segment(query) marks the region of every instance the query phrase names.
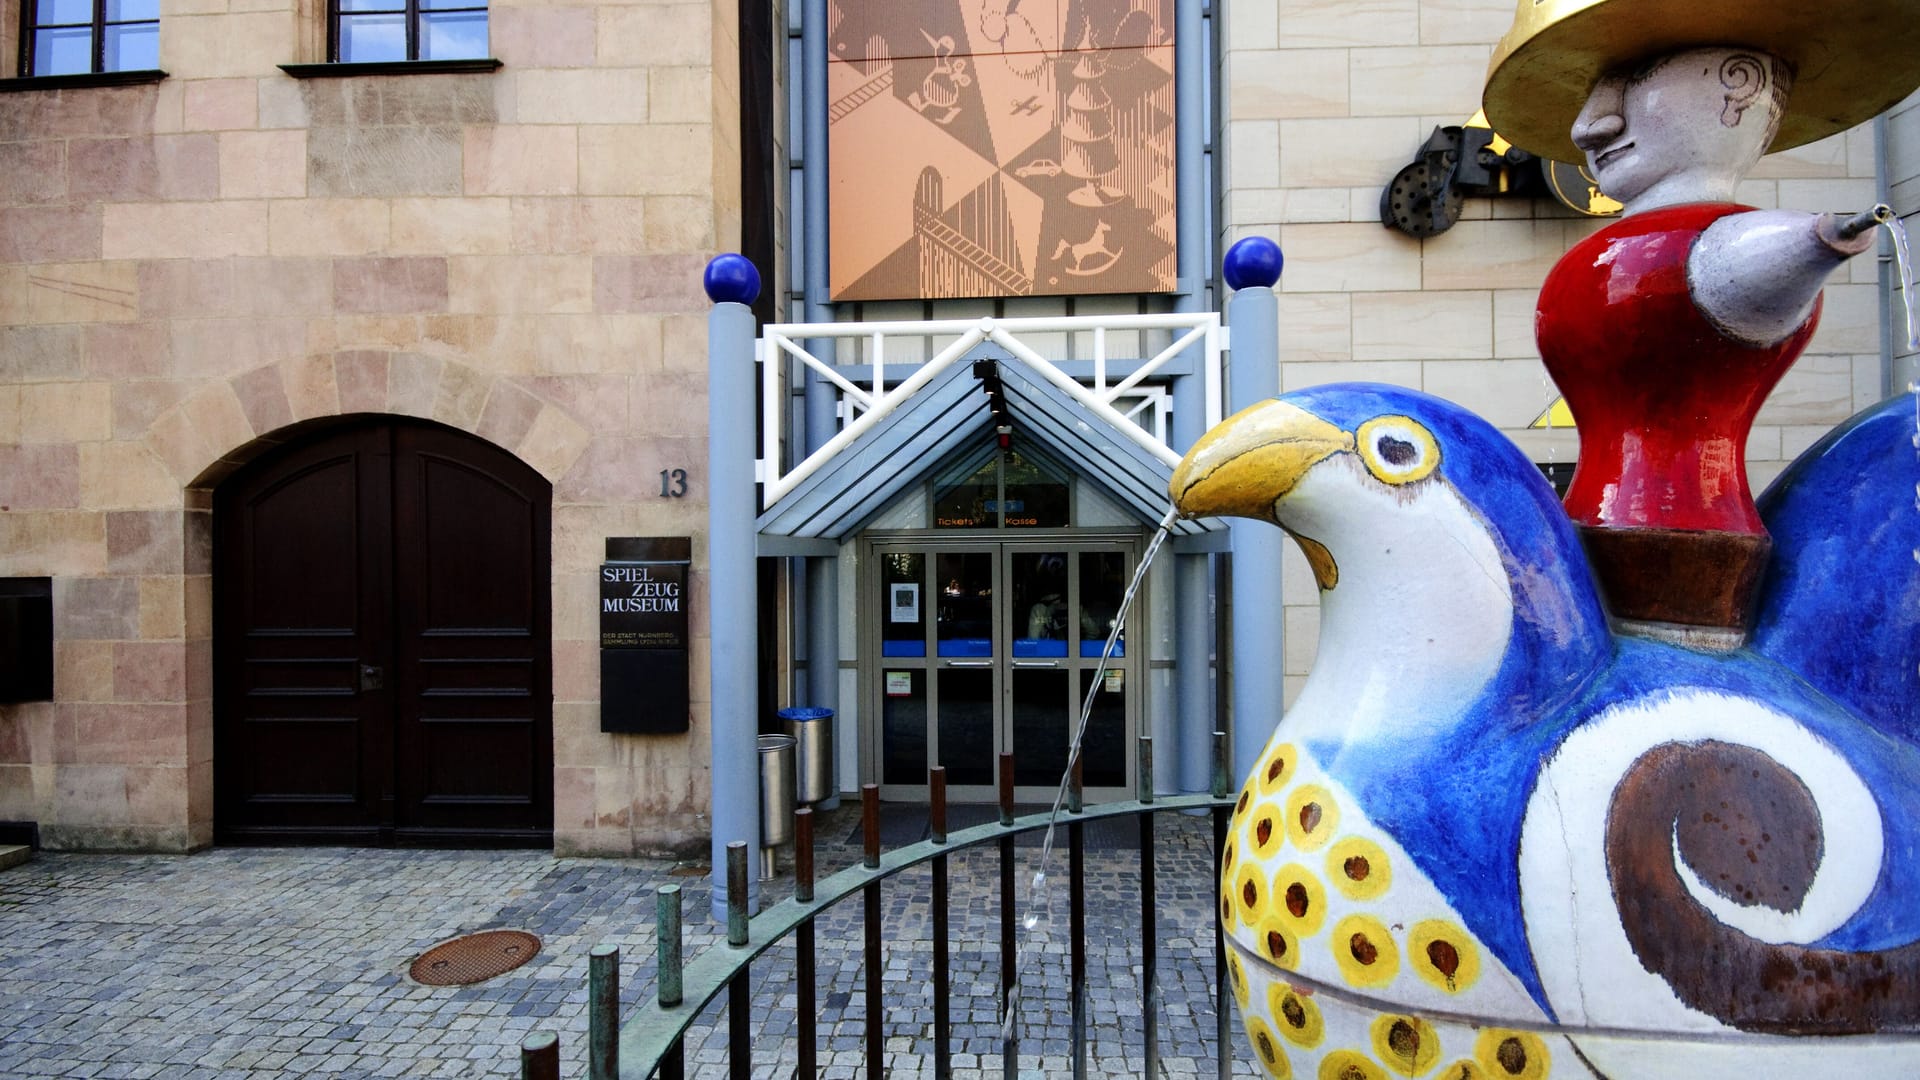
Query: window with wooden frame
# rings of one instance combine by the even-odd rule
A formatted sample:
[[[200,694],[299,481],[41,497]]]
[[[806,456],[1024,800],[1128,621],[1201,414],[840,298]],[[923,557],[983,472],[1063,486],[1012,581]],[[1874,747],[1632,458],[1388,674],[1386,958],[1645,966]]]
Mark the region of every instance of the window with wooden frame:
[[[127,72],[150,72],[159,68],[159,0],[24,0],[22,7],[19,72],[22,77],[37,78]]]
[[[344,64],[477,59],[488,56],[488,7],[482,0],[329,0],[329,61]]]

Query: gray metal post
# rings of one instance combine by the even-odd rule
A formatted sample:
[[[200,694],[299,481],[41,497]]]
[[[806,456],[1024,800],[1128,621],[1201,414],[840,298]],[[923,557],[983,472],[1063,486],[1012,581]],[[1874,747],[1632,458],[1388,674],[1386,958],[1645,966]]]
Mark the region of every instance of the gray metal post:
[[[717,921],[726,919],[729,895],[725,868],[728,843],[738,841],[759,847],[757,724],[758,690],[755,549],[755,319],[748,305],[759,291],[758,274],[743,257],[724,254],[711,261],[706,273],[706,290],[715,303],[709,318],[709,485],[707,595],[710,617],[711,915]],[[758,911],[758,882],[748,878],[745,909],[750,913]]]
[[[1254,767],[1282,713],[1284,688],[1284,623],[1281,582],[1281,564],[1287,538],[1282,531],[1266,523],[1237,518],[1230,521],[1233,568],[1231,579],[1231,727],[1234,781],[1246,776]],[[1271,279],[1264,272],[1242,282],[1225,307],[1231,338],[1232,371],[1229,412],[1235,412],[1279,394],[1277,298],[1272,286],[1279,273],[1278,252],[1275,248]]]

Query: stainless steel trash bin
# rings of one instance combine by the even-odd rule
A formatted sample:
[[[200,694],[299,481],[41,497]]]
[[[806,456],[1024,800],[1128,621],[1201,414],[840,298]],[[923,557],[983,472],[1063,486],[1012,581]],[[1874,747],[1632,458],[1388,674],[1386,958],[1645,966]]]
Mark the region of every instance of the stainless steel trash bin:
[[[775,848],[792,844],[794,839],[795,779],[794,765],[796,740],[792,736],[781,734],[762,734],[757,739],[759,771],[761,823],[760,879],[764,881],[776,876]]]
[[[799,804],[809,805],[831,799],[839,794],[834,775],[832,730],[835,713],[830,709],[811,707],[794,707],[779,710],[777,714],[784,725],[785,732],[796,740],[796,797]]]

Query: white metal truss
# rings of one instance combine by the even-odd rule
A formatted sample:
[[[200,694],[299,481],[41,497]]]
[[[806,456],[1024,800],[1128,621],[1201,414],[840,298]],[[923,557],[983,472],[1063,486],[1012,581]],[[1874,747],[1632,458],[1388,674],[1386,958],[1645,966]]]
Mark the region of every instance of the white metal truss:
[[[1222,407],[1222,356],[1228,337],[1216,312],[1139,315],[971,319],[907,322],[773,324],[765,327],[755,352],[761,366],[763,410],[758,476],[762,484],[763,509],[771,507],[983,341],[993,343],[1170,466],[1182,457],[1167,441],[1171,399],[1164,386],[1148,382],[1168,362],[1191,348],[1199,352],[1207,429],[1220,422]],[[842,430],[788,472],[781,472],[781,449],[788,410],[781,389],[781,365],[770,360],[790,355],[831,383],[841,395]],[[1106,336],[1110,332],[1170,331],[1171,342],[1121,380],[1109,385]],[[1023,336],[1085,332],[1092,336],[1092,378],[1084,384],[1022,340]],[[888,338],[952,338],[907,378],[889,389],[884,381]],[[820,339],[865,339],[868,365],[837,365],[813,355],[800,343]],[[864,387],[855,381],[863,366],[867,369]]]

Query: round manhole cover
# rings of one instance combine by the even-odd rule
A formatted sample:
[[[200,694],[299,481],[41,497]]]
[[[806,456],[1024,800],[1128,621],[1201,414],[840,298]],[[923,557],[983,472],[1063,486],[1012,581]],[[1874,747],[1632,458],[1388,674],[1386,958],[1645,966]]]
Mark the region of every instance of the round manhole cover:
[[[530,933],[512,930],[492,930],[467,935],[436,945],[414,960],[409,970],[410,977],[417,983],[438,986],[467,985],[490,979],[524,964],[537,954],[541,944],[540,939]]]

